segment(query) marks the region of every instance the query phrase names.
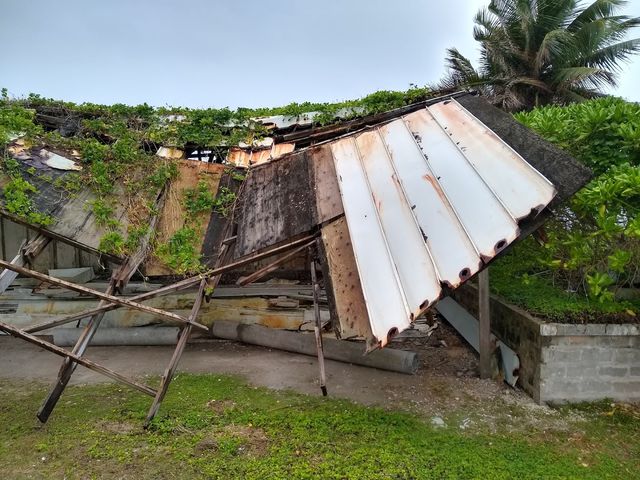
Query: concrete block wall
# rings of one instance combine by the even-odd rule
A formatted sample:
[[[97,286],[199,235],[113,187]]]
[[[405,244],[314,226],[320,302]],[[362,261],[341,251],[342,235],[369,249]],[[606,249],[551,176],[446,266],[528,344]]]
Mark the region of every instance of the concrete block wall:
[[[545,323],[522,310],[503,301],[495,295],[491,297],[491,320],[493,334],[518,353],[521,362],[519,385],[539,403],[560,403],[597,400],[608,398],[620,401],[640,401],[640,325],[588,324],[584,325]],[[477,289],[474,285],[465,284],[454,292],[453,297],[473,315],[477,315]]]
[[[640,328],[636,325],[609,325],[591,324],[586,325],[546,324],[541,330],[541,356],[539,394],[541,401],[552,403],[597,400],[608,398],[621,401],[640,401]]]

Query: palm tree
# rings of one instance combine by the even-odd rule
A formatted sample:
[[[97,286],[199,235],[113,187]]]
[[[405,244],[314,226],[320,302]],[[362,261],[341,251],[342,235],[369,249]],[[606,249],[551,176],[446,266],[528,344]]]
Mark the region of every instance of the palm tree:
[[[466,87],[481,90],[506,110],[521,110],[544,104],[574,102],[600,95],[604,86],[615,86],[621,62],[640,51],[640,38],[626,39],[630,30],[640,24],[640,18],[616,14],[626,2],[622,0],[596,0],[587,6],[576,0],[491,0],[489,6],[480,10],[475,17],[474,37],[481,45],[480,67],[476,70],[470,61],[454,48],[448,49],[446,61],[448,73],[438,86],[442,89]]]

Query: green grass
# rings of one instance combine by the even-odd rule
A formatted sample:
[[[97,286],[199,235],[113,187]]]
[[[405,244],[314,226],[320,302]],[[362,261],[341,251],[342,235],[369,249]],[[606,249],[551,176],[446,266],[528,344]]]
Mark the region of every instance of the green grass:
[[[348,402],[251,387],[231,377],[186,375],[176,378],[156,420],[147,432],[140,428],[151,399],[112,384],[68,388],[47,426],[39,426],[33,416],[46,390],[42,385],[0,385],[0,470],[3,478],[282,478],[363,479],[446,478],[640,478],[639,420],[633,410],[618,410],[607,416],[608,404],[584,406],[579,415],[586,416],[573,431],[555,433],[530,431],[515,433],[501,427],[498,433],[462,431],[454,426],[438,429],[412,414],[360,406]],[[561,414],[568,418],[575,413],[571,410]]]
[[[540,248],[533,239],[528,238],[513,248],[505,255],[490,265],[490,283],[492,292],[503,298],[508,302],[526,309],[532,314],[547,320],[564,323],[634,323],[640,320],[640,302],[618,301],[599,302],[577,293],[567,291],[554,283],[550,271],[545,271],[538,259],[540,255]]]

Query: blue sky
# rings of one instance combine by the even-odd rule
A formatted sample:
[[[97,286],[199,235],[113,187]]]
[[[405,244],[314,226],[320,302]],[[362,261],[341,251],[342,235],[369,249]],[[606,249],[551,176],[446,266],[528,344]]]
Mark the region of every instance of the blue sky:
[[[445,48],[454,46],[473,59],[477,56],[477,46],[472,37],[472,16],[488,0],[449,0],[443,1],[405,0],[328,0],[313,3],[300,0],[272,0],[268,2],[252,0],[221,1],[191,0],[170,1],[164,0],[58,0],[2,0],[0,20],[0,86],[7,87],[12,95],[22,96],[30,92],[77,102],[177,105],[200,107],[276,106],[296,101],[335,101],[360,97],[380,89],[398,90],[408,88],[410,83],[421,85],[435,82],[443,75]],[[623,68],[619,87],[613,93],[640,102],[640,56],[631,63]],[[626,14],[640,16],[640,0],[631,0],[625,10]]]

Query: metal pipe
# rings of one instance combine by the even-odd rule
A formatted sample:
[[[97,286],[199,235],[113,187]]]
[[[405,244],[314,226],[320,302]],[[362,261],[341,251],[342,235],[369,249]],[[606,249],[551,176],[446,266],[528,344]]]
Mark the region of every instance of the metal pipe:
[[[175,345],[180,329],[177,327],[132,327],[116,328],[102,328],[97,331],[94,336],[91,343],[92,346],[146,346]],[[51,331],[50,335],[53,337],[53,344],[60,346],[70,346],[75,345],[83,329],[75,328],[59,328]]]
[[[214,322],[211,328],[211,333],[215,337],[268,347],[311,356],[317,356],[315,339],[312,335],[284,330],[279,330],[261,326],[220,320]],[[353,364],[408,374],[414,374],[418,368],[418,355],[414,352],[387,348],[380,350],[376,350],[366,355],[364,353],[364,345],[360,343],[330,339],[324,338],[323,343],[325,358]]]

